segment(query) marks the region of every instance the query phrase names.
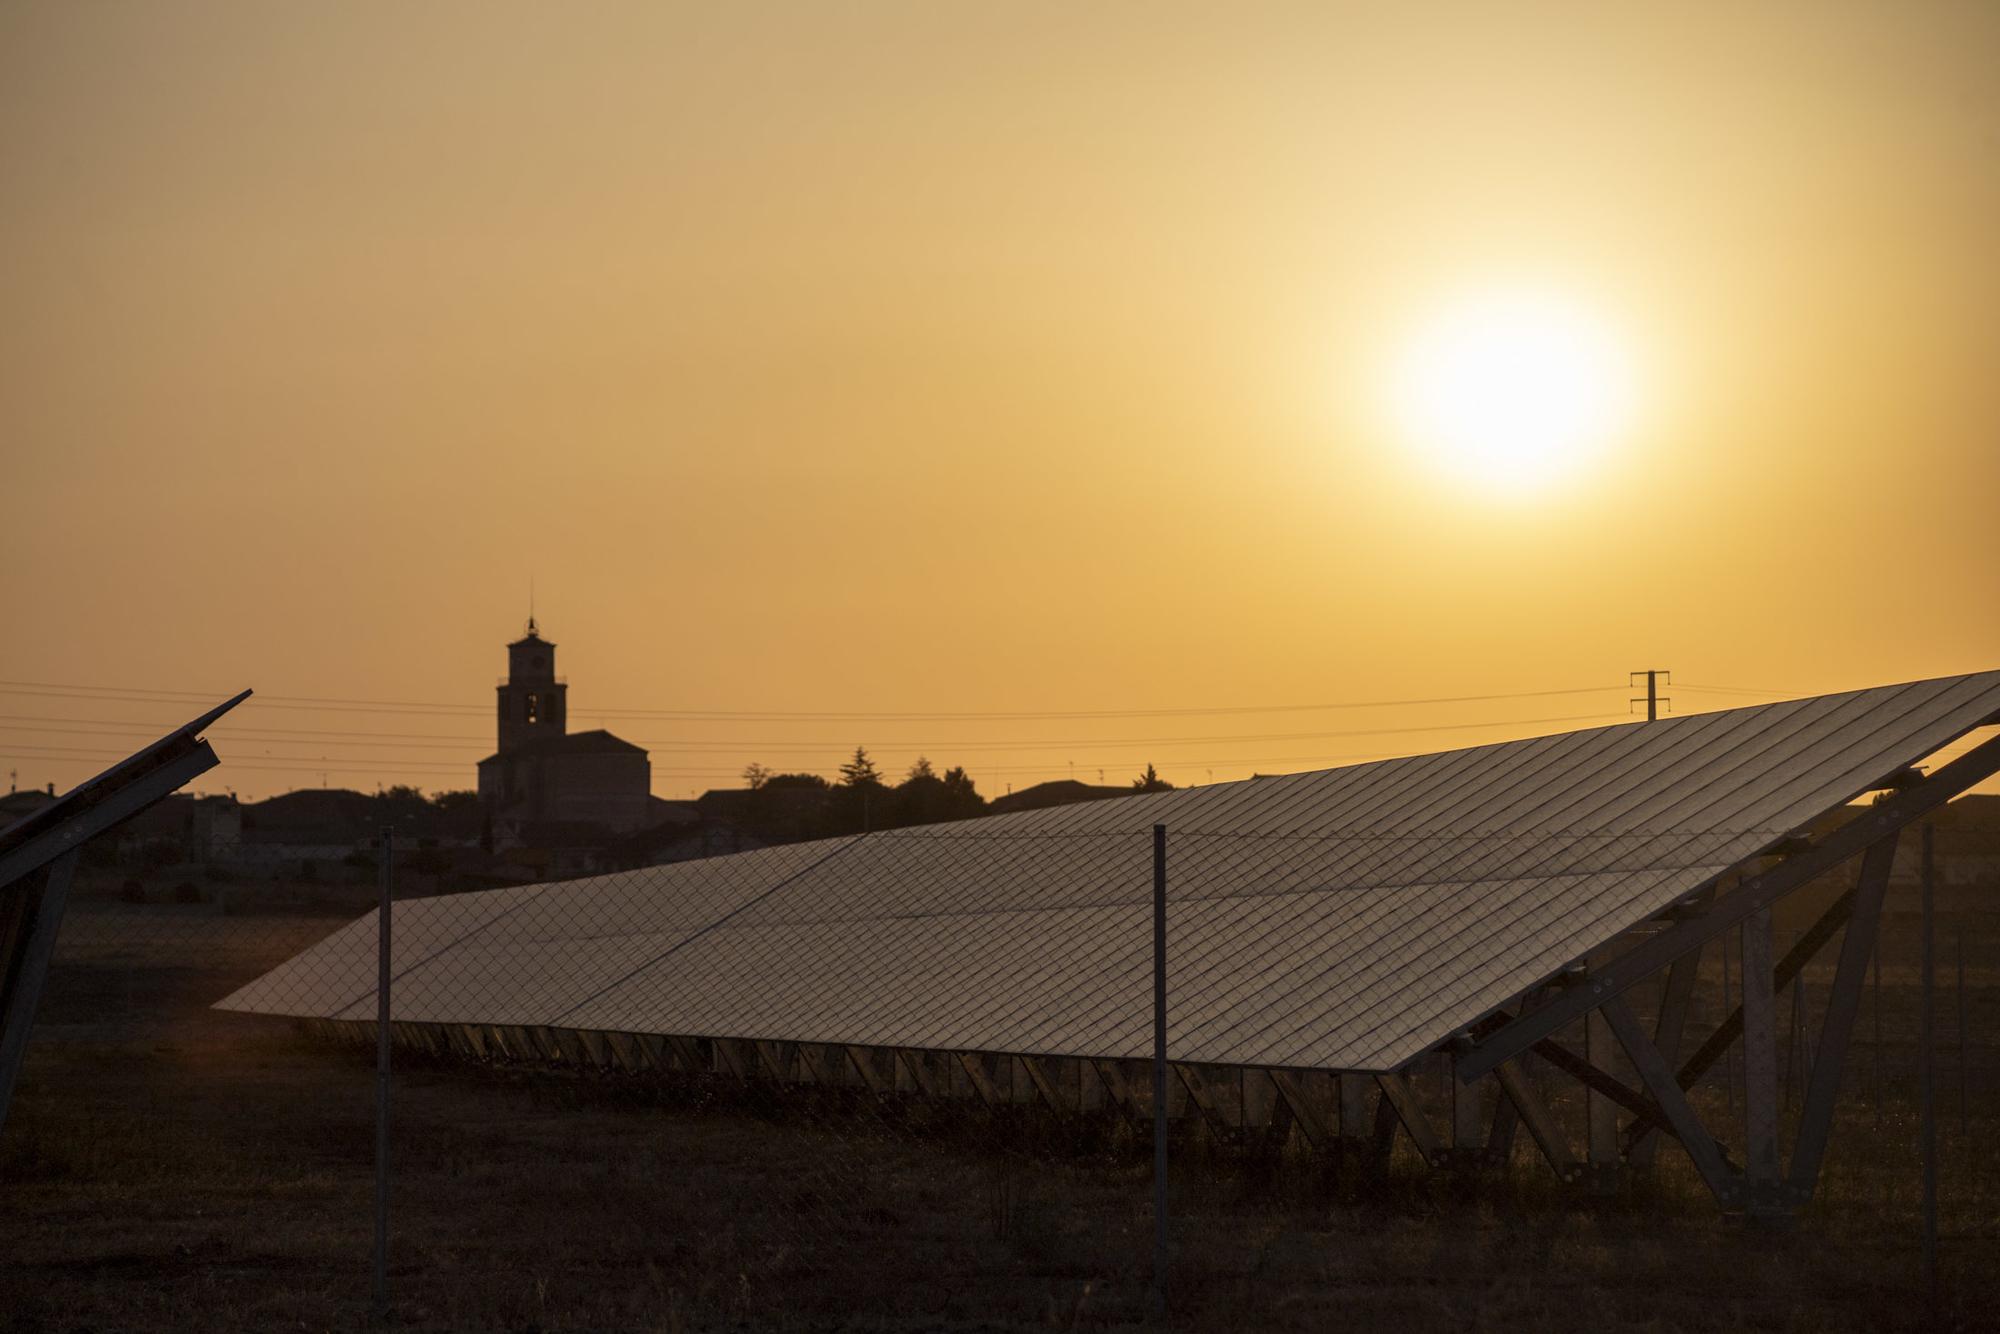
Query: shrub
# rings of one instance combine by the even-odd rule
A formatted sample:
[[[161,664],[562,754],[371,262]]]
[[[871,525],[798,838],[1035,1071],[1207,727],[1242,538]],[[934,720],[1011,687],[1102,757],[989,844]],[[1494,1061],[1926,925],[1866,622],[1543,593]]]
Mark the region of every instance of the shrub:
[[[175,886],[173,890],[173,901],[178,904],[197,904],[203,901],[200,888],[192,882],[183,881]]]
[[[144,887],[141,881],[135,878],[128,878],[122,884],[119,897],[124,902],[132,904],[143,904],[147,901]]]

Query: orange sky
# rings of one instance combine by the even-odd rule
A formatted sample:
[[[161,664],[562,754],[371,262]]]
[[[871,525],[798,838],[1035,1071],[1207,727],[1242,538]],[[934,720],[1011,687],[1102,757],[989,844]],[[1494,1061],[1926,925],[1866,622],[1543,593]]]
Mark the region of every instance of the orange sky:
[[[534,579],[581,727],[604,723],[651,748],[661,796],[727,784],[748,761],[827,772],[859,741],[895,771],[919,754],[968,766],[988,794],[1055,776],[1126,780],[1150,759],[1184,783],[1506,738],[1624,715],[1628,668],[1672,667],[1678,682],[1801,694],[2000,666],[2000,381],[1989,364],[2000,337],[2000,9],[1990,5],[1375,6],[499,4],[9,4],[0,26],[0,770],[66,787],[217,692],[424,704],[418,712],[251,705],[214,734],[226,764],[205,786],[256,795],[300,785],[467,787],[491,737],[491,689]],[[1627,344],[1641,385],[1633,422],[1597,464],[1547,491],[1498,496],[1439,473],[1387,421],[1381,386],[1404,332],[1442,302],[1499,283],[1556,292],[1598,311]],[[1597,694],[1261,713],[1131,714],[1583,689]],[[1759,697],[1675,689],[1683,712]],[[872,715],[751,720],[746,712]]]

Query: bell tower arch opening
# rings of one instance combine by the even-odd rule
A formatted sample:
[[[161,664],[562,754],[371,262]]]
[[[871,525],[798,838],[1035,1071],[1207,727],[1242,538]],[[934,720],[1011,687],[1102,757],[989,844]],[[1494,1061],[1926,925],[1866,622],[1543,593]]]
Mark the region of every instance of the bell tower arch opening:
[[[566,732],[566,682],[555,674],[555,643],[542,638],[532,615],[524,636],[508,645],[508,677],[497,686],[497,751],[503,755],[524,744],[544,738],[563,736]]]

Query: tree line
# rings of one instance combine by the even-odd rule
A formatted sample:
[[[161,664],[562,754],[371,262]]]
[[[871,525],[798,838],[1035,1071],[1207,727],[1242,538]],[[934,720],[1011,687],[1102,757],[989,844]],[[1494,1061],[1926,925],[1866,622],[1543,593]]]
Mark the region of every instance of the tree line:
[[[840,766],[836,782],[815,773],[775,771],[757,762],[746,767],[741,775],[753,796],[751,824],[771,826],[757,832],[793,837],[824,837],[972,818],[987,812],[990,804],[962,765],[938,772],[928,758],[919,756],[899,782],[888,781],[863,746],[857,746],[851,758]],[[1150,763],[1130,785],[1134,792],[1166,791],[1174,788]],[[786,792],[801,795],[785,799]]]

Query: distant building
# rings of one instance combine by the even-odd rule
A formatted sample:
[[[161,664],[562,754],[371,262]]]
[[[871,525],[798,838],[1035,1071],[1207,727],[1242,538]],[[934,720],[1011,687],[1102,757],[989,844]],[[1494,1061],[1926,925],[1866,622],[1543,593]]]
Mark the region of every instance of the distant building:
[[[706,791],[693,803],[703,817],[755,833],[766,842],[796,841],[815,836],[826,816],[831,792],[825,785],[809,786],[781,782],[756,788],[714,789]]]
[[[370,847],[381,826],[387,822],[382,799],[353,789],[299,789],[244,806],[240,818],[244,859],[274,865],[282,863],[333,862]]]
[[[1133,795],[1134,789],[1128,786],[1093,785],[1074,780],[1055,780],[1036,785],[995,798],[990,803],[988,809],[991,814],[1002,814],[1014,811],[1032,810],[1081,802]]]
[[[497,846],[536,841],[537,830],[558,831],[569,842],[584,828],[625,834],[657,823],[647,751],[604,730],[567,733],[567,683],[555,674],[554,643],[541,638],[532,616],[524,637],[508,645],[509,673],[497,688],[497,750],[478,764],[478,791]]]
[[[12,788],[4,797],[0,797],[0,829],[28,816],[57,801],[52,781],[45,792],[39,789],[16,790]]]

